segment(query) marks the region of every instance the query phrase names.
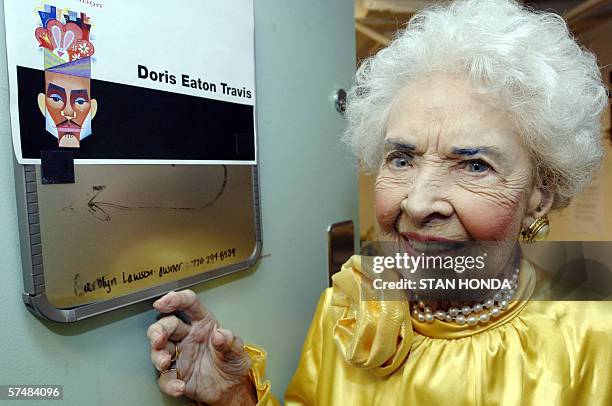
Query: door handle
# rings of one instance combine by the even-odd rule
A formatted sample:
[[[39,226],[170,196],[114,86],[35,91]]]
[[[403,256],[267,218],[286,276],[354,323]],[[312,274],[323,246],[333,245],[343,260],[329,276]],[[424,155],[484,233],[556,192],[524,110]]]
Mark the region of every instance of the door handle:
[[[330,224],[327,229],[328,251],[328,270],[329,286],[331,286],[331,279],[333,275],[339,271],[344,263],[355,253],[354,236],[354,225],[352,219],[344,221]]]

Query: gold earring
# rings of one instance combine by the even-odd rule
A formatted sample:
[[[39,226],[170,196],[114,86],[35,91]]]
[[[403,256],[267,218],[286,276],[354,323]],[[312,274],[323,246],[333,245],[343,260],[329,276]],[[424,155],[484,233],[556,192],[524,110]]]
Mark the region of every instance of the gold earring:
[[[549,219],[545,216],[537,218],[527,229],[521,231],[522,241],[527,243],[531,243],[535,241],[541,241],[545,239],[548,235],[550,231]]]

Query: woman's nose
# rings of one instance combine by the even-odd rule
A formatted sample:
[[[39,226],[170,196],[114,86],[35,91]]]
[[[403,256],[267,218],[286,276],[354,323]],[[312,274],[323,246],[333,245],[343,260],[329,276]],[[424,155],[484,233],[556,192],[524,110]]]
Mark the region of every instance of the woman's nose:
[[[438,173],[428,170],[424,170],[415,176],[414,180],[405,197],[401,203],[401,209],[410,219],[413,224],[418,225],[423,225],[429,221],[437,218],[437,220],[451,217],[454,211],[453,207],[449,201],[449,191],[452,186],[448,183],[448,177],[443,174]]]

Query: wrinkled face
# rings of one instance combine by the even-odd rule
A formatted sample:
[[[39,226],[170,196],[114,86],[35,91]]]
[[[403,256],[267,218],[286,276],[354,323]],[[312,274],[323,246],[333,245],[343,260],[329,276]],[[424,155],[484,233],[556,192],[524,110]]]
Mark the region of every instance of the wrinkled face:
[[[60,142],[64,136],[73,137],[80,141],[80,133],[84,123],[91,109],[90,90],[90,78],[63,74],[47,71],[45,74],[45,105],[47,113],[50,115],[57,128],[59,136]]]
[[[511,116],[499,108],[494,98],[478,95],[475,88],[468,81],[452,76],[424,78],[403,89],[394,102],[387,123],[384,158],[375,185],[375,209],[383,240],[401,241],[420,252],[427,249],[424,243],[434,241],[464,241],[468,240],[507,241],[510,248],[516,241],[533,186],[534,167],[530,160],[528,152],[515,130]]]

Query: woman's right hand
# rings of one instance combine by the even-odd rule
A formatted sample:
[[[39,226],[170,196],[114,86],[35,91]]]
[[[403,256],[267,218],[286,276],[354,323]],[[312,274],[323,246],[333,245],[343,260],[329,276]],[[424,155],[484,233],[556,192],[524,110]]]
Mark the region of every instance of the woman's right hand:
[[[192,324],[188,324],[173,315],[162,318],[148,328],[147,334],[151,344],[151,359],[158,371],[164,371],[170,368],[172,356],[176,354],[176,346],[178,346],[178,356],[176,363],[177,372],[168,372],[161,375],[158,382],[162,391],[171,396],[179,396],[184,395],[199,402],[203,402],[209,405],[254,405],[258,402],[255,390],[249,376],[250,360],[244,349],[244,345],[241,339],[228,330],[220,328],[213,314],[204,308],[193,291],[185,290],[177,292],[170,292],[153,303],[154,308],[164,314],[182,310],[190,319]]]

